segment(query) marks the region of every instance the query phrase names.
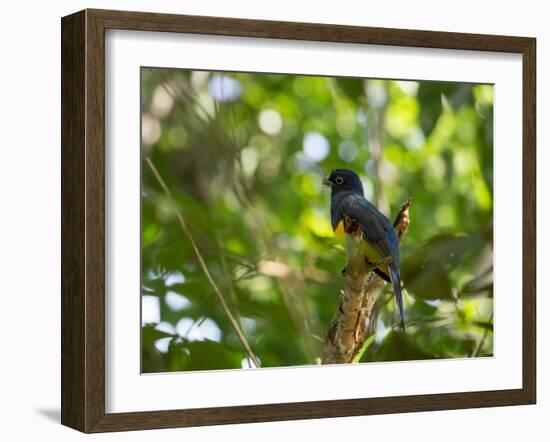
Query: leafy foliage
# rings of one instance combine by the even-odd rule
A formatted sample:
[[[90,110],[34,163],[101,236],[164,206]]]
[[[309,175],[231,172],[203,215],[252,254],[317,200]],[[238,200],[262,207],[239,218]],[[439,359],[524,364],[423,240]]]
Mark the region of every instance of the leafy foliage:
[[[382,297],[376,337],[365,346],[361,361],[381,361],[492,355],[492,169],[492,86],[435,82],[413,82],[305,76],[206,72],[143,68],[142,73],[142,371],[153,372],[251,367],[252,363],[218,299],[177,219],[180,212],[213,278],[252,349],[264,367],[318,364],[326,329],[337,306],[345,253],[334,239],[329,220],[329,194],[321,185],[322,176],[338,166],[350,168],[361,174],[367,197],[391,217],[409,196],[413,197],[410,229],[401,246],[407,327],[407,336],[393,329],[398,317],[390,290]],[[145,159],[149,158],[173,196],[168,196]]]

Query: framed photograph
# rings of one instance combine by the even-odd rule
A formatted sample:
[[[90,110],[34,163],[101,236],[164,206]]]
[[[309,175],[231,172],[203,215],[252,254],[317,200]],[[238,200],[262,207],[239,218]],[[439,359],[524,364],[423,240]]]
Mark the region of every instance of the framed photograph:
[[[97,432],[530,404],[536,399],[535,294],[536,267],[535,38],[96,10],[87,10],[62,18],[62,423],[84,432]]]

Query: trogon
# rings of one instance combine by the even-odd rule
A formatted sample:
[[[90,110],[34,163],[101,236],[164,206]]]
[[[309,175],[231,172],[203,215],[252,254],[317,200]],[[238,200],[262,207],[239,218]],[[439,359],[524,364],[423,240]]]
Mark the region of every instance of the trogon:
[[[322,182],[331,188],[331,222],[336,236],[342,239],[347,238],[347,244],[359,243],[359,251],[354,253],[361,253],[368,264],[373,268],[374,272],[386,281],[392,284],[399,312],[401,330],[405,331],[403,304],[400,277],[400,267],[399,246],[396,234],[393,226],[389,219],[364,197],[363,185],[358,175],[349,169],[335,169]],[[347,246],[348,262],[350,258],[351,249]]]

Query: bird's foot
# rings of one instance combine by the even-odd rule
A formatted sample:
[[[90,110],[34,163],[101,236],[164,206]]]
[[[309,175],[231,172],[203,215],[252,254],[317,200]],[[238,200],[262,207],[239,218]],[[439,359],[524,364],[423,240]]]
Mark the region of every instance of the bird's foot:
[[[367,266],[369,271],[371,271],[375,269],[375,268],[379,268],[385,265],[390,264],[393,260],[392,256],[388,256],[377,261],[372,261],[367,258],[365,258],[365,262]]]

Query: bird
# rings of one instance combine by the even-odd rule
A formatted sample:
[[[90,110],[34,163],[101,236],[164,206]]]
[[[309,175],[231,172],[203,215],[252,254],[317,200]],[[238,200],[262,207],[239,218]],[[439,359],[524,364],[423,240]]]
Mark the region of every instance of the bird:
[[[360,178],[353,170],[341,168],[332,170],[329,176],[323,178],[323,184],[331,188],[331,205],[330,210],[332,227],[337,238],[346,240],[346,249],[349,262],[358,256],[364,259],[367,267],[387,282],[391,282],[393,289],[399,313],[401,331],[405,332],[405,323],[400,273],[400,261],[398,240],[393,226],[389,219],[365,198],[363,186]],[[354,246],[359,243],[359,247]]]

